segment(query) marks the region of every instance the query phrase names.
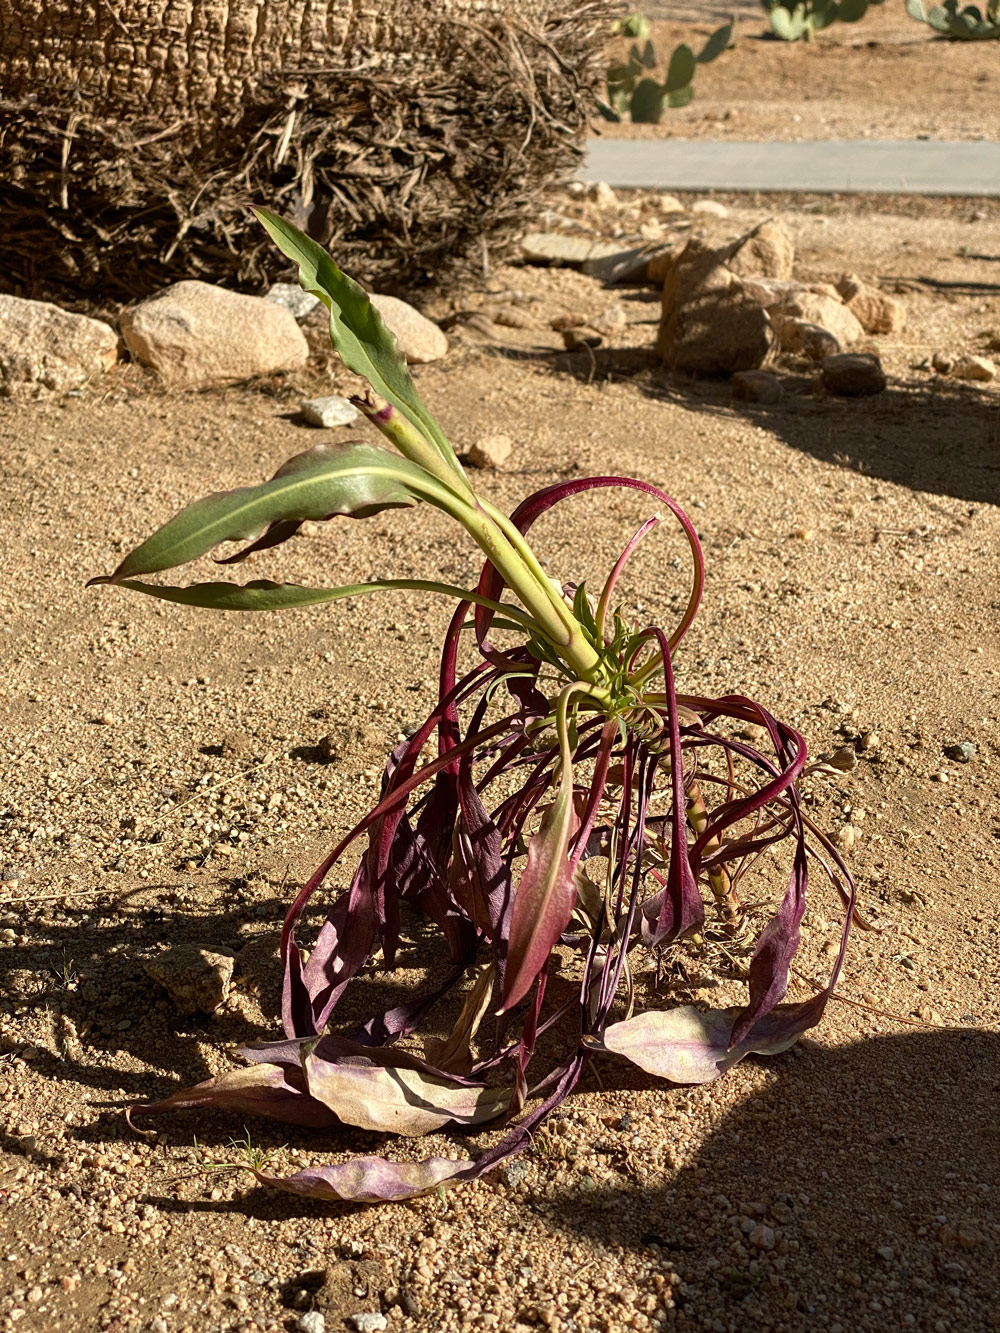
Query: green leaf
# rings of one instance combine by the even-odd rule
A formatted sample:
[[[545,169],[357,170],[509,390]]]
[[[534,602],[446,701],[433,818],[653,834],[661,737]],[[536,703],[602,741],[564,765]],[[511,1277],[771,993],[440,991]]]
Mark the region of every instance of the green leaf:
[[[455,599],[484,605],[502,614],[493,624],[521,633],[532,628],[530,622],[517,608],[494,602],[471,590],[430,580],[400,579],[377,580],[331,588],[313,588],[297,584],[260,580],[241,585],[224,582],[208,582],[182,586],[148,584],[134,579],[123,579],[117,585],[172,603],[207,609],[249,612],[293,609],[305,606],[321,604],[382,591],[417,591],[445,595]]]
[[[732,45],[735,20],[735,17],[726,24],[713,32],[696,58],[697,63],[709,63],[717,58]]]
[[[396,342],[361,286],[342,272],[324,248],[295,227],[268,209],[256,207],[253,211],[281,251],[299,266],[300,282],[304,289],[317,297],[330,311],[331,341],[347,367],[367,380],[377,394],[391,403],[418,429],[460,476],[464,475],[450,444],[419,396]]]
[[[927,20],[923,5],[922,0],[906,0],[906,13],[913,19],[920,22],[926,22]]]
[[[690,84],[668,95],[667,100],[668,106],[672,109],[677,109],[686,106],[693,100],[694,92],[693,85]]]
[[[848,23],[857,22],[865,16],[868,6],[867,0],[839,0],[837,11],[839,20]]]
[[[644,78],[637,86],[630,102],[631,118],[634,123],[654,124],[659,122],[662,114],[664,98],[664,89],[653,78]]]
[[[678,91],[691,83],[694,76],[696,65],[696,59],[690,47],[685,44],[680,44],[672,53],[665,82],[665,89],[668,94]]]
[[[186,507],[125,558],[111,576],[90,582],[115,582],[175,567],[201,556],[223,542],[252,539],[267,528],[297,520],[323,520],[339,515],[366,517],[387,508],[412,506],[423,498],[450,510],[456,502],[442,486],[417,466],[385,450],[363,443],[319,446],[289,460],[267,483],[213,494]]]

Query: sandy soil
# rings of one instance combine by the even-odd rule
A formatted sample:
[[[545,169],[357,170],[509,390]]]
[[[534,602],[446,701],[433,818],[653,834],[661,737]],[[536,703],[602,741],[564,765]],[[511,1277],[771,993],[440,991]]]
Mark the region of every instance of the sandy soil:
[[[1000,78],[994,42],[950,42],[907,16],[901,0],[870,7],[864,18],[855,24],[834,24],[810,42],[785,43],[772,37],[764,10],[748,2],[735,6],[698,0],[680,7],[664,4],[640,7],[654,20],[652,41],[663,66],[681,40],[699,50],[708,34],[737,13],[736,46],[714,62],[697,70],[694,101],[686,108],[666,112],[660,126],[601,126],[601,132],[611,136],[787,140],[932,138],[946,140],[993,139],[997,136]]]
[[[613,470],[661,483],[696,515],[710,562],[707,603],[678,664],[682,689],[750,692],[804,730],[814,754],[854,746],[856,768],[809,782],[812,813],[851,849],[871,930],[857,933],[837,1001],[812,1039],[771,1062],[749,1060],[711,1087],[667,1088],[610,1061],[588,1077],[522,1163],[462,1191],[378,1209],[314,1206],[252,1188],[243,1139],[284,1170],[363,1151],[465,1155],[493,1142],[493,1134],[386,1145],[370,1134],[313,1135],[219,1115],[172,1116],[144,1137],[129,1128],[122,1109],[227,1067],[238,1041],[277,1033],[277,927],[294,887],[373,796],[386,749],[427,710],[447,605],[412,596],[255,619],[183,611],[83,585],[176,508],[208,490],[259,478],[317,438],[295,418],[300,396],[341,381],[330,370],[229,392],[167,396],[134,367],[121,367],[99,388],[55,401],[0,405],[0,496],[7,534],[0,614],[7,649],[0,693],[0,1100],[0,1329],[213,1333],[287,1329],[312,1310],[338,1331],[352,1314],[382,1309],[389,1329],[816,1330],[994,1330],[1000,1307],[1000,1000],[996,909],[1000,846],[1000,664],[996,563],[1000,540],[1000,389],[950,382],[928,368],[933,351],[985,353],[1000,332],[995,204],[742,200],[709,235],[731,237],[779,207],[796,239],[800,274],[827,279],[857,268],[906,302],[907,330],[879,347],[891,381],[883,396],[856,402],[824,398],[801,366],[785,365],[786,401],[773,409],[733,403],[727,386],[672,379],[650,361],[657,293],[610,290],[567,270],[503,269],[463,301],[469,310],[517,299],[535,324],[482,342],[456,332],[452,355],[419,375],[422,392],[459,444],[500,429],[516,441],[511,468],[480,483],[504,507],[559,476]],[[915,25],[897,50],[831,49],[884,31],[888,14],[802,49],[752,41],[699,75],[698,101],[670,130],[727,133],[731,124],[695,120],[713,107],[746,107],[722,73],[741,69],[757,105],[731,131],[779,132],[824,71],[896,70],[900,115],[984,127],[966,70],[990,51],[929,45]],[[306,582],[429,571],[457,582],[473,578],[477,558],[434,514],[422,512],[310,532],[257,567]],[[237,954],[233,998],[213,1019],[182,1019],[142,965],[167,942],[223,946]],[[559,575],[597,577],[645,511],[621,499],[578,507],[538,529],[540,551]],[[629,595],[667,623],[683,583],[669,536],[639,559]],[[593,316],[618,304],[626,326],[593,355],[565,353],[547,321],[570,311]],[[553,201],[554,214],[629,240],[657,211],[638,196],[600,219],[569,197]],[[836,933],[837,907],[820,894],[809,909],[801,976],[823,979]],[[409,951],[393,977],[367,979],[357,1010],[424,981],[422,959]],[[674,999],[712,999],[715,976],[675,984]],[[943,749],[967,739],[976,747],[969,763],[948,760]],[[843,84],[853,134],[861,133],[859,103]],[[324,764],[317,742],[332,734],[341,748]],[[665,240],[690,221],[663,220]]]

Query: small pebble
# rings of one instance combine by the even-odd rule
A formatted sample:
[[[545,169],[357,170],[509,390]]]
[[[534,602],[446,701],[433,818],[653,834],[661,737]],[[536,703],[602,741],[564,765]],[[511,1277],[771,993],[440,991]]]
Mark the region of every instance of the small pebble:
[[[359,1333],[379,1333],[387,1328],[387,1321],[384,1315],[378,1312],[360,1312],[347,1317]]]
[[[326,1325],[325,1316],[319,1311],[310,1311],[298,1317],[296,1327],[299,1333],[325,1333]]]
[[[326,429],[349,425],[356,421],[359,415],[358,410],[345,398],[335,395],[303,400],[300,404],[300,412],[303,419],[309,424],[316,427]]]
[[[895,1252],[892,1246],[885,1245],[877,1248],[876,1252],[880,1258],[889,1263],[895,1261]]]
[[[764,1224],[757,1224],[749,1234],[748,1239],[750,1245],[758,1249],[769,1251],[774,1250],[776,1241],[774,1229]]]
[[[958,743],[945,746],[942,753],[949,759],[961,763],[968,763],[974,758],[978,751],[975,742],[964,740]]]
[[[712,217],[720,219],[724,219],[728,217],[728,209],[722,204],[713,200],[698,200],[691,207],[691,212],[699,215]]]

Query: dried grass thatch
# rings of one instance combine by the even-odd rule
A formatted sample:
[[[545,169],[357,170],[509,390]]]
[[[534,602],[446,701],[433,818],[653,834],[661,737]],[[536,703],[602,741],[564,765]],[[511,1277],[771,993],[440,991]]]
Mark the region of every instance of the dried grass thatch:
[[[394,0],[187,0],[187,30],[164,0],[118,0],[117,4],[50,3],[43,7],[51,31],[16,22],[21,0],[0,0],[0,291],[98,301],[135,298],[183,276],[254,290],[276,277],[283,266],[245,211],[251,201],[269,202],[331,247],[361,280],[388,291],[441,280],[503,248],[547,185],[574,168],[599,75],[609,19],[619,6],[604,0],[573,6],[563,0],[443,0],[408,9]],[[152,10],[174,23],[158,46],[151,38]],[[238,27],[256,9],[253,30]]]

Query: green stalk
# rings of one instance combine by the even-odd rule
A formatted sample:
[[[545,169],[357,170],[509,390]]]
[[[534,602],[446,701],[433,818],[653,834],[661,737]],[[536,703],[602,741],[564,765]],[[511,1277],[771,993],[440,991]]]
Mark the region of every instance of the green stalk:
[[[371,393],[354,400],[368,420],[407,458],[443,484],[456,503],[449,503],[446,510],[461,522],[529,612],[538,630],[582,681],[592,685],[598,681],[600,658],[520,532],[500,511],[476,496],[463,471],[459,476],[413,424],[386,401]]]

